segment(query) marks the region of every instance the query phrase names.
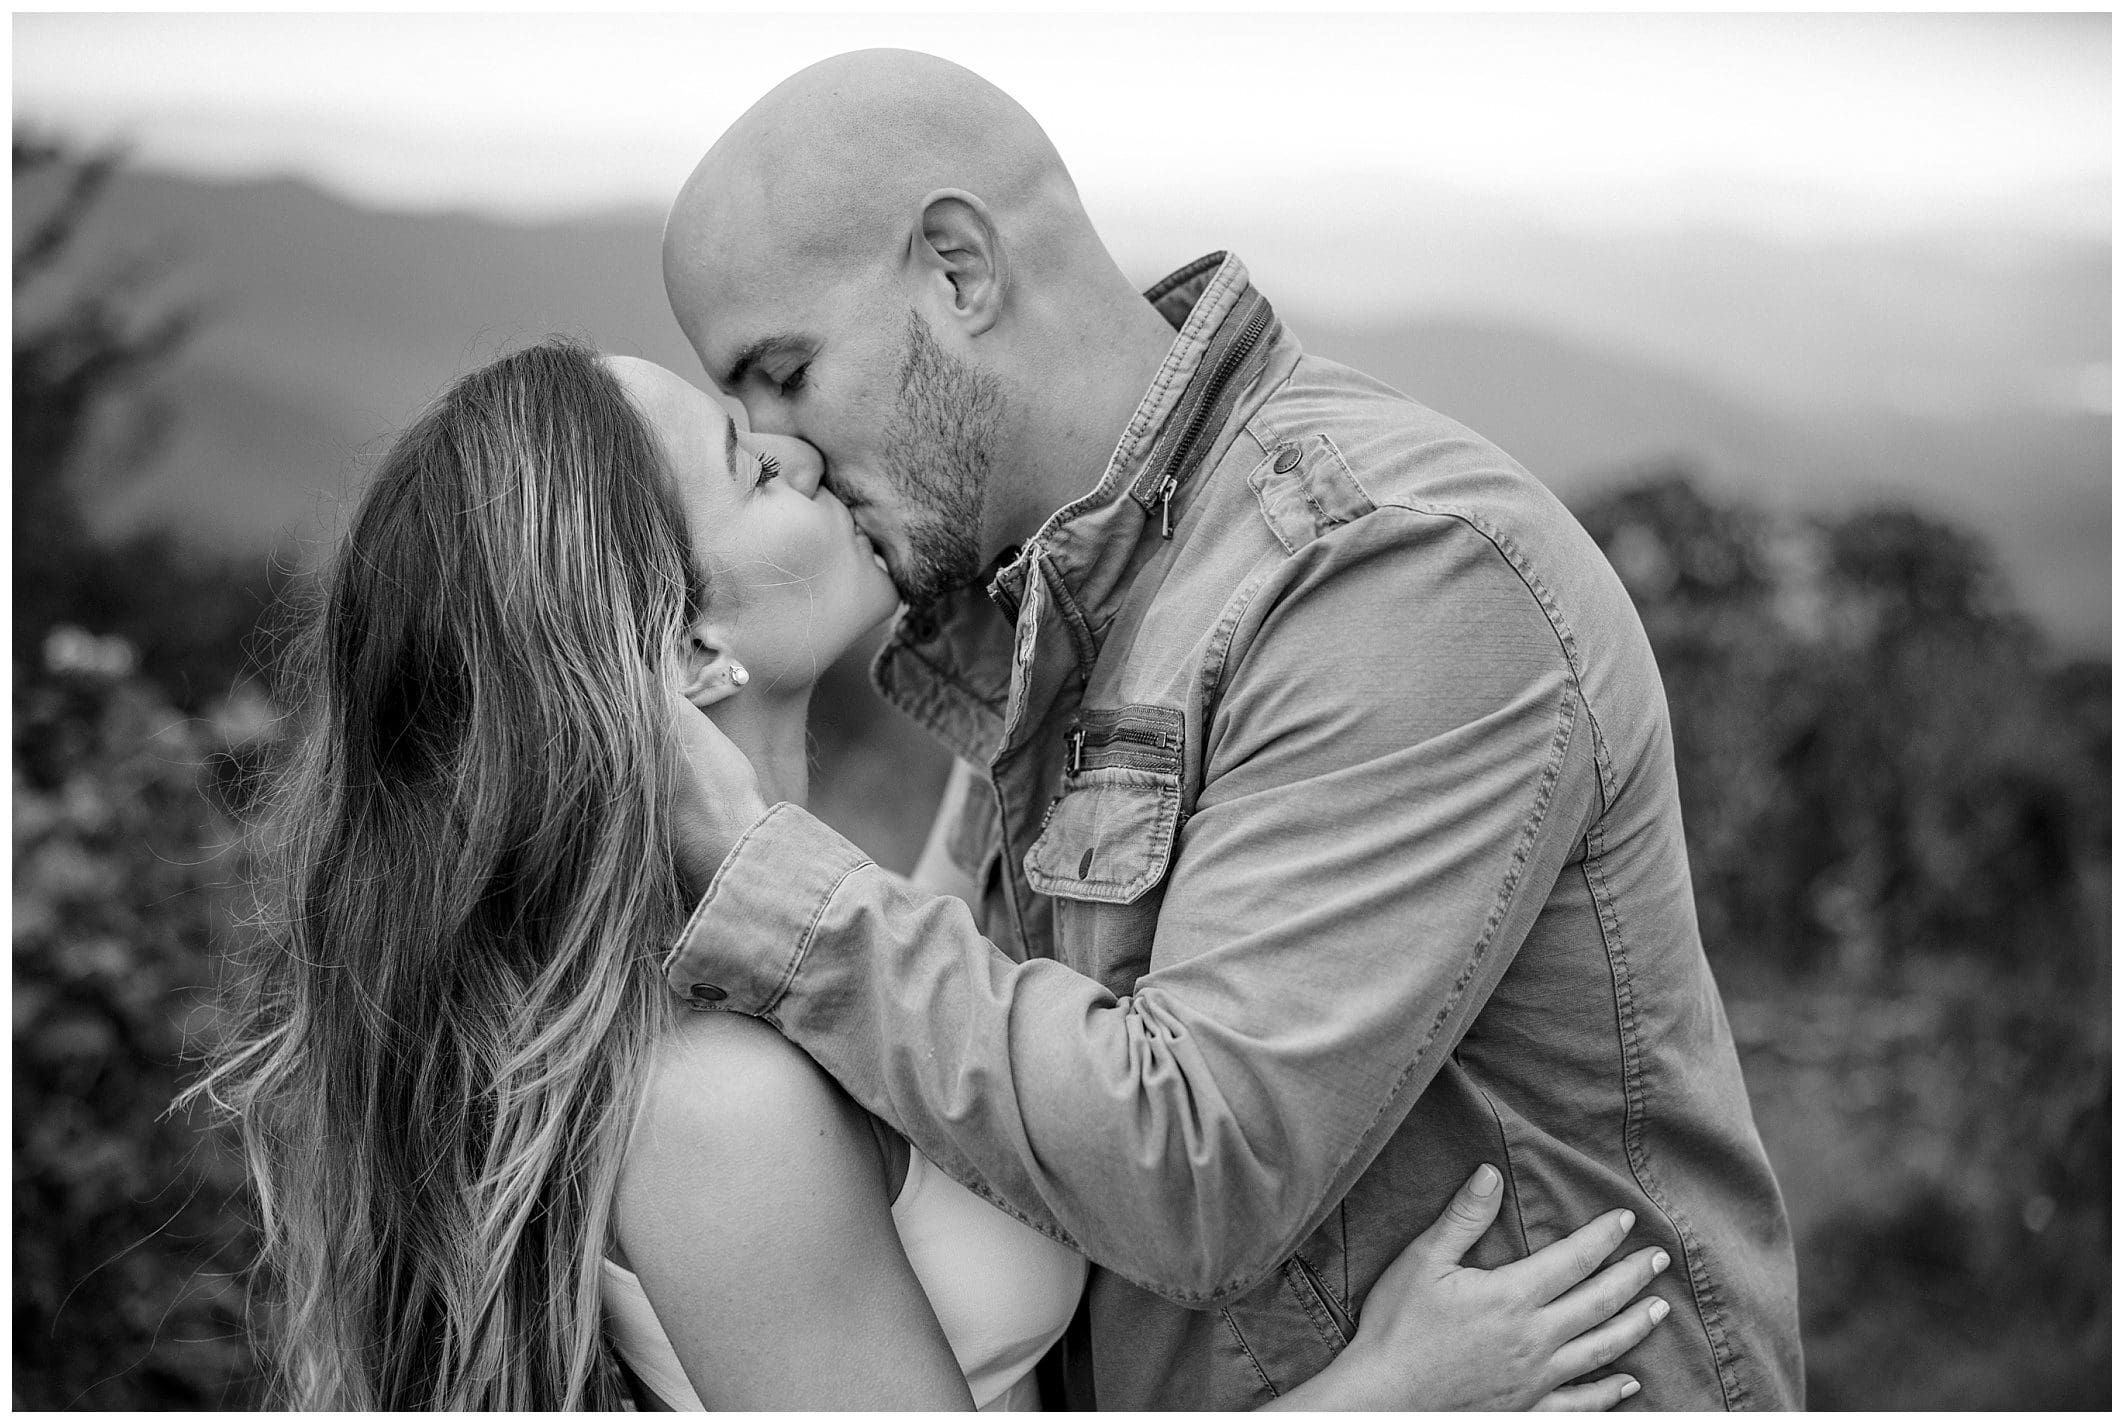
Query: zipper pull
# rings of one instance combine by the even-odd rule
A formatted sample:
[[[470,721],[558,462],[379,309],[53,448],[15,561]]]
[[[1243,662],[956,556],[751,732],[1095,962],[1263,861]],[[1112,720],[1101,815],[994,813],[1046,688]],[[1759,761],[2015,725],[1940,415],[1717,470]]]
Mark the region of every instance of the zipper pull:
[[[1069,774],[1073,776],[1081,772],[1083,748],[1086,736],[1085,730],[1080,727],[1072,730],[1068,737],[1069,749]]]
[[[1169,542],[1172,538],[1171,501],[1177,489],[1178,479],[1169,475],[1159,492],[1161,537]]]

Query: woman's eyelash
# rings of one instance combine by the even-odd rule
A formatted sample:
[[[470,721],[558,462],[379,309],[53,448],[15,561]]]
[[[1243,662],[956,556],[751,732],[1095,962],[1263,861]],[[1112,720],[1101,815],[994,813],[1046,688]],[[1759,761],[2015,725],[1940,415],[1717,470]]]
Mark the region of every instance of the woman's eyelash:
[[[759,471],[755,484],[756,489],[781,474],[778,461],[770,454],[761,453],[757,455]]]

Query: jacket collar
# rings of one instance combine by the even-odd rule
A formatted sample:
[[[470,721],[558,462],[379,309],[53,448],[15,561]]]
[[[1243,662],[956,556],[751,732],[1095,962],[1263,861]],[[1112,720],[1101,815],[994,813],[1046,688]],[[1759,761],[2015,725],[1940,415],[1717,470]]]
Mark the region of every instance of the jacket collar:
[[[1051,515],[1024,545],[1005,556],[985,590],[957,589],[927,607],[905,611],[872,666],[873,679],[881,694],[963,756],[986,764],[996,755],[1010,719],[1014,662],[1024,662],[1041,623],[1061,622],[1080,675],[1087,675],[1098,651],[1097,634],[1140,564],[1169,539],[1199,481],[1195,480],[1237,405],[1266,365],[1280,327],[1237,257],[1220,252],[1202,257],[1164,278],[1143,294],[1177,330],[1177,337],[1094,487]],[[1030,582],[1042,583],[1034,611],[1025,609]],[[1029,610],[1033,627],[1016,628]]]

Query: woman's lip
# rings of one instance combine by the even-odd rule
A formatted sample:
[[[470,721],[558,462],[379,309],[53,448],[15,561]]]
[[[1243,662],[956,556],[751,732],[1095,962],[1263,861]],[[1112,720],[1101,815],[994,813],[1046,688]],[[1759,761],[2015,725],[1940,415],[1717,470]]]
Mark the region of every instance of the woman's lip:
[[[859,545],[863,553],[890,579],[890,568],[883,553],[864,531],[860,525],[855,523],[851,514],[852,539]]]

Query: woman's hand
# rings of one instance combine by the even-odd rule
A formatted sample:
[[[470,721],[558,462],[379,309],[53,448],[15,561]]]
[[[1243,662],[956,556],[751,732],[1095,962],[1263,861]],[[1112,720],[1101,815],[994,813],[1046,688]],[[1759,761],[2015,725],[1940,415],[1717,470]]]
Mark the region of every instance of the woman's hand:
[[[1367,1297],[1357,1335],[1326,1371],[1275,1401],[1288,1408],[1483,1409],[1604,1410],[1639,1390],[1638,1382],[1621,1373],[1576,1386],[1566,1382],[1611,1362],[1643,1339],[1668,1312],[1665,1301],[1634,1299],[1669,1262],[1665,1251],[1648,1247],[1595,1274],[1600,1264],[1625,1238],[1634,1218],[1628,1211],[1611,1212],[1522,1260],[1488,1271],[1459,1264],[1497,1216],[1501,1200],[1499,1173],[1486,1163],[1464,1184],[1444,1213],[1388,1267]]]
[[[667,705],[674,739],[681,752],[680,776],[674,791],[672,830],[674,857],[681,884],[690,899],[702,897],[739,837],[767,811],[755,770],[744,754],[709,717],[674,690],[667,690]]]

